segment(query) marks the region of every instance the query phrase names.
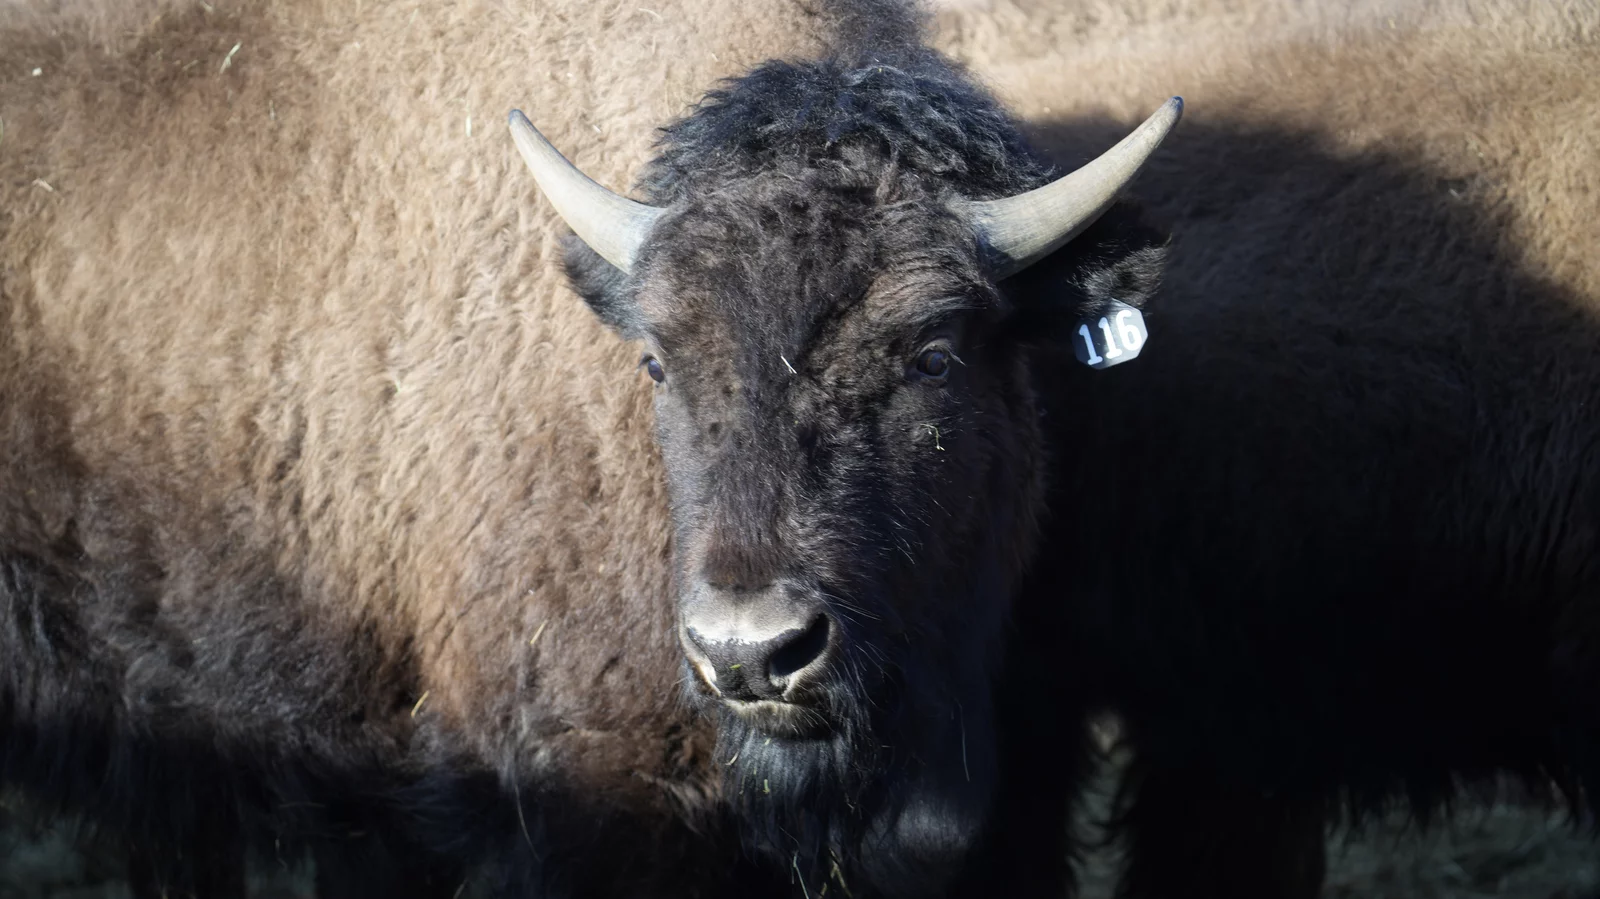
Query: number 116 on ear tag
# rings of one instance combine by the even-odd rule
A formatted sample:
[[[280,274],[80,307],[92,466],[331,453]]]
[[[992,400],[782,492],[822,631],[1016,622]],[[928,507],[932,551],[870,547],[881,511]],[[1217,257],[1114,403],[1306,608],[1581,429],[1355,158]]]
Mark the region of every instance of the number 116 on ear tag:
[[[1081,362],[1095,369],[1104,369],[1136,358],[1147,341],[1148,333],[1140,310],[1128,304],[1113,300],[1101,310],[1101,315],[1080,320],[1073,341],[1075,357]]]

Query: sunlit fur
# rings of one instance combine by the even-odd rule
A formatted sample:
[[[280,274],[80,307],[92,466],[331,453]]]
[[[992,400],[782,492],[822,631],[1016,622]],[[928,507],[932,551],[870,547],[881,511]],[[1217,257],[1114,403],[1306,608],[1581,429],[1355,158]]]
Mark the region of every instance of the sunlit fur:
[[[709,0],[628,13],[587,1],[454,5],[271,0],[198,4],[181,0],[7,0],[0,12],[0,791],[9,807],[68,814],[136,857],[135,895],[225,895],[243,887],[245,851],[271,866],[313,855],[322,896],[767,895],[790,880],[786,867],[749,880],[721,814],[713,728],[678,703],[667,510],[651,434],[649,381],[635,380],[636,351],[613,338],[564,284],[557,258],[560,221],[536,192],[498,122],[519,104],[596,176],[618,184],[641,161],[653,130],[720,77],[816,45],[815,20],[796,4]],[[593,99],[627,98],[596,133]]]

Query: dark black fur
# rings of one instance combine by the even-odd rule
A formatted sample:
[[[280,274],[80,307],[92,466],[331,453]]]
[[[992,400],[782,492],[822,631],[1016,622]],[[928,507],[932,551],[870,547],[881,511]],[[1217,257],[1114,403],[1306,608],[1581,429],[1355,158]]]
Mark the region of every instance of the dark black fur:
[[[1137,760],[1121,795],[1120,830],[1131,852],[1127,896],[1314,896],[1321,880],[1324,827],[1403,805],[1427,825],[1462,793],[1510,773],[1544,796],[1554,782],[1583,819],[1595,797],[1592,614],[1600,580],[1591,548],[1600,517],[1592,424],[1579,423],[1600,388],[1592,353],[1597,328],[1583,311],[1595,302],[1518,267],[1502,243],[1513,228],[1503,211],[1438,195],[1426,161],[1404,153],[1328,154],[1313,134],[1187,123],[1174,142],[1183,165],[1151,168],[1135,189],[1161,214],[1201,221],[1170,253],[1158,318],[1164,347],[1101,377],[1066,369],[1046,388],[1056,458],[1049,543],[1075,549],[1036,574],[1038,608],[1056,610],[1048,629],[1065,637],[1071,703],[1117,709]],[[1068,146],[1084,138],[1081,122],[1039,132]],[[1305,209],[1317,209],[1317,225],[1305,230],[1281,227]]]

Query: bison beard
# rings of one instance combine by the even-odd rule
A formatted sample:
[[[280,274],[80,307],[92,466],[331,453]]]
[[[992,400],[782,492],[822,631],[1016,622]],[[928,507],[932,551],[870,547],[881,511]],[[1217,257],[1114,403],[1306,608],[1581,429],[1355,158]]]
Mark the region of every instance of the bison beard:
[[[859,663],[856,675],[830,687],[825,705],[827,732],[811,738],[775,737],[751,725],[719,703],[716,710],[719,732],[717,756],[725,766],[724,793],[741,822],[746,845],[752,850],[790,860],[797,876],[815,889],[826,880],[853,887],[843,872],[858,872],[878,894],[921,895],[946,882],[972,840],[995,779],[988,690],[970,688],[954,702],[907,689],[906,682],[935,683],[930,680],[888,675],[864,684]]]

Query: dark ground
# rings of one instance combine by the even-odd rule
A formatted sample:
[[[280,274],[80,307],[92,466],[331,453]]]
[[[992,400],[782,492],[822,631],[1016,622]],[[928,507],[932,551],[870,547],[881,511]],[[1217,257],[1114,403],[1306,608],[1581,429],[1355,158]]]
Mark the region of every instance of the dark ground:
[[[1600,867],[1596,863],[1596,843],[1568,823],[1567,817],[1526,797],[1523,789],[1507,784],[1492,801],[1461,804],[1453,818],[1422,834],[1399,811],[1357,832],[1336,831],[1328,839],[1328,877],[1324,899],[1560,899],[1600,899]],[[1091,856],[1083,874],[1083,899],[1104,899],[1111,895],[1116,858],[1113,850]],[[1115,780],[1113,761],[1096,788],[1083,826],[1092,830],[1094,816],[1103,815]]]
[[[1600,899],[1600,875],[1593,843],[1564,822],[1563,818],[1515,796],[1519,791],[1507,789],[1499,800],[1462,807],[1446,825],[1420,835],[1398,814],[1360,833],[1334,833],[1329,839],[1328,899]],[[70,835],[60,830],[27,828],[12,807],[0,800],[0,899],[131,899],[118,862],[105,855],[74,849]],[[254,864],[252,882],[254,899],[312,899],[310,872],[267,861]],[[1083,875],[1083,899],[1109,897],[1115,861],[1114,849],[1090,856]],[[1111,761],[1095,791],[1082,826],[1092,833],[1094,817],[1103,813],[1117,764]]]

